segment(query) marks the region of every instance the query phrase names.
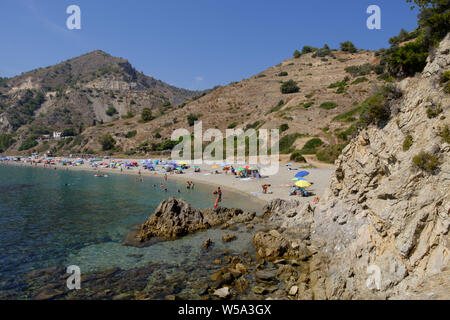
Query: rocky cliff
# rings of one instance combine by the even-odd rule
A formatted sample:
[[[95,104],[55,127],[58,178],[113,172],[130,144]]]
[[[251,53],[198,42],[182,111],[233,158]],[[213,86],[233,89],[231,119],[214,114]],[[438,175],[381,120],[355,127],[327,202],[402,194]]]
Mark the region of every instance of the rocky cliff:
[[[446,36],[438,49],[429,56],[424,73],[396,84],[403,97],[389,102],[391,115],[390,120],[381,127],[373,125],[361,131],[344,150],[337,162],[337,167],[319,207],[299,206],[297,202],[274,201],[266,207],[265,218],[282,232],[279,236],[262,232],[254,235],[254,242],[260,256],[270,260],[301,244],[313,255],[304,259],[309,271],[307,277],[289,278],[290,284],[300,288],[295,298],[335,299],[449,298],[449,254],[450,168],[448,133],[450,98],[443,90],[440,81],[441,74],[450,68],[450,35]],[[281,248],[276,247],[277,242],[282,244]]]

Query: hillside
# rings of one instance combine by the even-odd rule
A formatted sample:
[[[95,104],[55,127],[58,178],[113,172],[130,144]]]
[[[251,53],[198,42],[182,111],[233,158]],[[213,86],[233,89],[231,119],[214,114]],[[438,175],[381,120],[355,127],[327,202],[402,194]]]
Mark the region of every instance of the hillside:
[[[143,124],[140,115],[127,119],[121,119],[108,124],[93,126],[86,129],[78,140],[78,144],[67,146],[64,152],[82,153],[100,152],[102,148],[98,141],[102,135],[109,134],[116,140],[115,152],[144,157],[148,152],[160,151],[171,144],[166,142],[174,130],[178,128],[193,130],[187,119],[190,114],[193,119],[203,120],[203,129],[217,128],[223,131],[228,128],[281,128],[284,139],[282,153],[288,153],[302,148],[306,141],[316,137],[322,140],[322,148],[326,145],[345,145],[349,140],[351,132],[345,131],[358,120],[363,102],[384,82],[373,70],[379,62],[376,52],[360,50],[354,53],[321,49],[326,54],[321,56],[314,53],[306,53],[297,58],[289,59],[250,78],[218,88],[198,99],[174,109],[162,110],[152,113],[154,119]],[[283,83],[293,80],[299,88],[298,92],[282,93],[280,89]],[[295,141],[290,146],[287,140]]]
[[[14,149],[18,148],[22,139],[32,136],[37,137],[41,135],[72,128],[77,134],[85,128],[97,123],[104,123],[139,113],[145,108],[155,109],[162,108],[171,108],[202,93],[177,88],[136,71],[130,63],[125,59],[113,57],[104,52],[98,50],[56,65],[31,71],[10,79],[2,79],[0,90],[0,133],[14,135],[17,143]]]
[[[265,216],[282,234],[274,239],[273,233],[262,232],[254,236],[254,242],[259,253],[283,253],[281,244],[288,248],[295,243],[304,262],[301,268],[302,273],[289,278],[288,286],[296,285],[299,289],[295,297],[303,299],[448,299],[449,250],[450,176],[450,142],[449,138],[450,100],[443,81],[450,68],[450,33],[428,58],[424,72],[398,82],[396,88],[402,95],[387,101],[391,117],[387,122],[370,125],[359,133],[343,151],[336,164],[336,169],[325,195],[319,206],[299,205],[295,200],[290,202],[275,200],[267,207]],[[278,259],[277,254],[266,258]]]

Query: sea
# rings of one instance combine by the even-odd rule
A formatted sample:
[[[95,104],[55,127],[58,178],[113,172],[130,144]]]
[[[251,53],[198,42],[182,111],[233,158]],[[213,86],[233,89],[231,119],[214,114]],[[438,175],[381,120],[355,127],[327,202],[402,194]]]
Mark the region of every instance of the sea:
[[[78,266],[83,274],[118,268],[125,270],[138,268],[150,264],[162,264],[174,266],[194,266],[190,270],[201,269],[200,261],[203,254],[202,244],[205,238],[210,237],[215,244],[215,250],[229,250],[237,252],[252,251],[251,236],[246,230],[238,230],[238,239],[231,244],[226,244],[221,241],[222,231],[215,229],[197,233],[174,241],[163,241],[150,246],[141,248],[124,245],[124,239],[133,227],[147,220],[161,201],[170,197],[182,198],[196,207],[203,208],[211,207],[214,203],[214,186],[196,183],[194,191],[187,190],[184,182],[180,180],[170,180],[166,183],[167,193],[159,187],[163,181],[163,176],[145,177],[143,182],[136,181],[136,176],[121,174],[111,174],[105,178],[94,177],[94,172],[23,166],[0,164],[0,295],[7,293],[6,298],[23,299],[30,299],[28,277],[34,271],[54,267]],[[261,212],[262,204],[251,199],[248,195],[224,191],[222,206],[240,208],[251,211]]]

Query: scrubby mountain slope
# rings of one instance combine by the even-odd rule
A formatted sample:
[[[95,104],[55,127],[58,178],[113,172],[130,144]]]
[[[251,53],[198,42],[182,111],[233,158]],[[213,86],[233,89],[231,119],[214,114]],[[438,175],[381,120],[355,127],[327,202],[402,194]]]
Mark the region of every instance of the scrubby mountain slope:
[[[248,79],[217,88],[208,94],[175,110],[154,113],[155,119],[146,123],[139,123],[140,117],[116,121],[113,126],[109,125],[90,127],[83,134],[84,142],[75,148],[81,151],[86,150],[97,151],[102,149],[97,139],[104,134],[111,134],[117,142],[116,146],[124,152],[143,155],[148,151],[159,150],[163,142],[169,139],[172,132],[178,128],[194,129],[188,123],[187,118],[190,114],[203,121],[203,129],[217,128],[224,132],[228,128],[283,128],[282,137],[295,134],[299,137],[293,145],[286,148],[288,153],[296,149],[301,149],[304,143],[314,137],[320,137],[325,144],[345,143],[346,137],[337,138],[337,135],[351,126],[358,118],[359,114],[356,110],[367,97],[371,95],[375,87],[384,82],[370,69],[380,62],[375,52],[361,50],[355,53],[348,53],[340,51],[329,51],[330,55],[320,58],[311,53],[284,61],[280,64]],[[293,80],[299,88],[299,92],[289,93],[281,93],[282,82]],[[347,67],[366,66],[365,72],[360,70],[352,74],[346,71]],[[334,118],[351,110],[355,110],[351,115],[340,119]],[[136,131],[136,135],[130,138],[125,137],[126,133]],[[152,148],[152,144],[157,146]]]
[[[407,78],[397,84],[403,96],[389,102],[391,117],[389,121],[381,126],[372,125],[360,132],[343,151],[337,162],[337,167],[325,196],[318,207],[300,206],[294,202],[273,201],[267,208],[266,217],[283,231],[278,240],[265,233],[256,234],[254,242],[263,258],[267,252],[271,258],[276,258],[278,250],[273,244],[284,243],[283,250],[291,247],[302,248],[307,276],[290,277],[290,285],[297,285],[300,289],[296,298],[332,299],[379,298],[414,298],[449,299],[449,271],[450,155],[449,129],[450,121],[450,96],[443,91],[442,74],[450,69],[450,35],[447,36],[429,57],[423,73],[412,78]],[[376,279],[378,270],[380,282],[378,287]]]
[[[104,52],[98,50],[50,67],[38,69],[7,80],[3,80],[0,89],[0,133],[17,134],[18,140],[33,133],[37,135],[72,128],[77,132],[83,127],[87,127],[97,123],[109,122],[118,119],[122,116],[131,116],[140,112],[145,108],[156,109],[161,107],[166,108],[179,104],[200,94],[199,93],[174,87],[136,71],[126,59],[113,57]]]

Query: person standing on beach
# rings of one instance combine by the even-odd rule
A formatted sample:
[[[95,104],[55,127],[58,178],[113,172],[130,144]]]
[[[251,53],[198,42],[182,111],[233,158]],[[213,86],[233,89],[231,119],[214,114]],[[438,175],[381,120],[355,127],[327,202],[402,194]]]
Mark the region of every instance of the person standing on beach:
[[[219,188],[212,193],[217,196],[214,206],[214,208],[217,208],[219,203],[221,202],[222,198],[222,192],[220,187],[217,187]]]
[[[164,179],[167,183],[168,178],[167,174],[164,175]]]

